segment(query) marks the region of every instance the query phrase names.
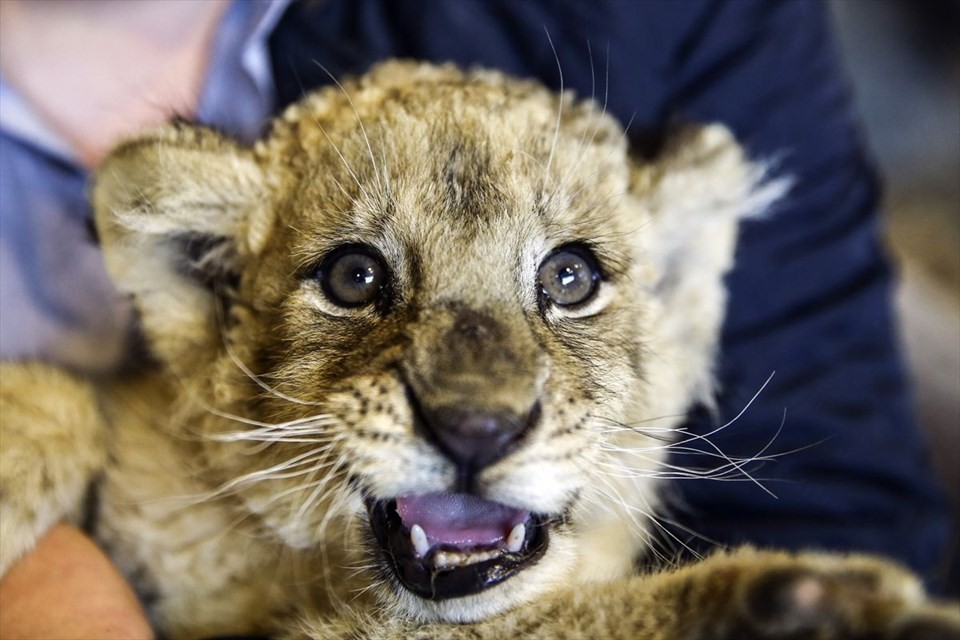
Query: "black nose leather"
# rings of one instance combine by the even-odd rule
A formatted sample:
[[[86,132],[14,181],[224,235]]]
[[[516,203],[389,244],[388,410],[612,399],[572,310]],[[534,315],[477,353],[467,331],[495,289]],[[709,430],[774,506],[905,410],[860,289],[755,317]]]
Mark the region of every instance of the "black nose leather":
[[[511,451],[516,443],[539,413],[539,404],[532,411],[524,415],[518,415],[508,411],[478,411],[455,407],[442,407],[434,409],[422,409],[422,416],[427,430],[441,450],[462,469],[472,473],[497,461]]]

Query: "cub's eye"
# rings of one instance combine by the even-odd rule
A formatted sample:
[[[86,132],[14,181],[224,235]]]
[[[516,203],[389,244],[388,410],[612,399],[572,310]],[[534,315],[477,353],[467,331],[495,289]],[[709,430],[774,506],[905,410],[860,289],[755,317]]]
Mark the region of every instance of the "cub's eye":
[[[387,272],[382,260],[374,249],[360,245],[351,245],[336,250],[323,260],[317,274],[320,283],[326,296],[334,303],[344,307],[357,307],[372,303],[380,297],[386,284]]]
[[[560,248],[545,259],[539,268],[538,279],[542,295],[558,306],[567,306],[581,304],[593,296],[596,291],[600,278],[600,271],[595,259],[587,248],[575,245]]]

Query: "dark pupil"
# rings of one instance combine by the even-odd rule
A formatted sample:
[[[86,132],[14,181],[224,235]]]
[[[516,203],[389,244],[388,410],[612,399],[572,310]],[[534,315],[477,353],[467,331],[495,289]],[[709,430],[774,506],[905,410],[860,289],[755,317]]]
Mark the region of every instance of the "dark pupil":
[[[365,285],[372,284],[375,279],[375,271],[373,267],[367,266],[369,267],[357,267],[353,274],[353,280],[356,285]]]
[[[574,284],[578,277],[578,270],[573,266],[566,265],[560,268],[557,275],[558,281],[562,287],[567,288]]]

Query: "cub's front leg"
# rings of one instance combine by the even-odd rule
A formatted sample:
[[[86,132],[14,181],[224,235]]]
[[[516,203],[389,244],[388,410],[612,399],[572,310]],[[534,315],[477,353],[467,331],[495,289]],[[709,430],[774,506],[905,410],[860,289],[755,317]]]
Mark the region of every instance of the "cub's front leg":
[[[79,516],[91,479],[102,469],[105,459],[105,425],[92,387],[86,382],[55,367],[37,363],[5,363],[0,366],[0,576],[33,547],[44,532],[62,519],[75,519]]]
[[[901,567],[875,557],[805,553],[765,552],[744,548],[734,552],[718,554],[680,571],[649,577],[645,607],[664,608],[673,613],[664,625],[668,632],[649,637],[691,640],[736,640],[740,639],[773,640],[960,640],[960,604],[938,605],[929,601],[918,578]]]
[[[350,638],[376,640],[422,639],[485,640],[513,637],[577,640],[585,638],[636,640],[960,640],[960,604],[936,605],[929,603],[917,578],[896,566],[874,558],[755,551],[747,548],[731,553],[719,553],[702,562],[678,570],[560,591],[538,602],[522,604],[506,614],[475,625],[418,625],[398,618],[356,615],[350,618],[308,622],[287,638]]]

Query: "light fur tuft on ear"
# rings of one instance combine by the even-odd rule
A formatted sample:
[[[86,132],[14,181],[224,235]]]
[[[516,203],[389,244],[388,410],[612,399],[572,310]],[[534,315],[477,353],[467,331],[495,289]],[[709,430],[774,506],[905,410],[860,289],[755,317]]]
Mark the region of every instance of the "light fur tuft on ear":
[[[96,174],[92,198],[107,267],[118,288],[132,296],[140,314],[143,329],[155,355],[165,362],[191,362],[219,344],[215,303],[217,292],[239,271],[242,260],[260,250],[270,227],[269,212],[262,211],[266,186],[262,170],[252,152],[206,129],[172,124],[116,147]],[[256,234],[250,234],[250,225],[257,225]]]
[[[635,166],[631,178],[631,190],[650,214],[650,224],[641,235],[644,248],[654,267],[653,294],[661,306],[660,314],[670,322],[657,322],[650,348],[668,361],[676,363],[673,378],[653,381],[654,386],[664,388],[660,396],[691,397],[711,407],[714,393],[712,367],[727,300],[724,277],[733,265],[739,225],[742,220],[761,214],[790,189],[789,179],[769,179],[764,165],[749,162],[730,132],[722,124],[686,127],[670,138],[656,161]],[[662,410],[664,415],[685,411],[688,407],[673,407]]]

